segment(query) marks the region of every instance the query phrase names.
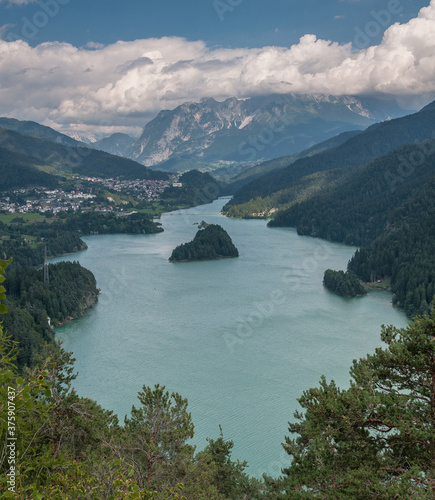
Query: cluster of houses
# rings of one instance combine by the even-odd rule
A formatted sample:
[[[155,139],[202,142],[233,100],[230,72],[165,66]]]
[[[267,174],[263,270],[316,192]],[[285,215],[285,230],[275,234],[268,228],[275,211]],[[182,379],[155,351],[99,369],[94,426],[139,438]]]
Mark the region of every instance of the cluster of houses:
[[[124,192],[132,195],[139,199],[150,200],[154,200],[159,199],[161,193],[169,186],[181,186],[181,184],[177,183],[177,179],[175,175],[171,180],[142,180],[138,179],[134,180],[123,180],[110,178],[105,179],[94,177],[83,177],[84,180],[91,182],[96,183],[109,190],[119,192]]]
[[[20,189],[13,191],[13,199],[5,193],[0,193],[0,211],[11,213],[43,213],[50,212],[57,213],[62,211],[92,210],[104,212],[113,211],[113,205],[102,206],[94,202],[96,195],[92,193],[102,189],[112,192],[123,193],[144,200],[158,200],[162,192],[169,186],[182,186],[177,181],[177,175],[170,180],[133,180],[105,179],[94,177],[81,177],[81,181],[94,184],[96,188],[79,189],[67,192],[60,188],[49,190],[43,187],[39,187],[28,189]],[[113,198],[107,196],[107,202],[114,202]]]
[[[12,202],[9,196],[0,197],[0,210],[10,213],[30,213],[34,212],[41,213],[50,212],[57,213],[61,211],[78,210],[85,201],[91,200],[97,196],[79,191],[72,191],[68,194],[61,189],[48,190],[41,187],[40,188],[24,189],[15,190],[13,193],[19,201]]]

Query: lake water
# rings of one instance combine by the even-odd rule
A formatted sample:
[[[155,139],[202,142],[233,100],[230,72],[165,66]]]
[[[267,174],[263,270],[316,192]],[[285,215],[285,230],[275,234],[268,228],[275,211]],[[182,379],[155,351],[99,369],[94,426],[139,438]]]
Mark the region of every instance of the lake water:
[[[299,408],[296,400],[304,390],[317,385],[322,373],[343,387],[348,385],[348,371],[353,359],[363,356],[381,344],[379,336],[381,324],[407,325],[406,316],[391,305],[391,295],[385,292],[373,292],[363,297],[348,300],[332,294],[322,286],[323,271],[328,268],[344,270],[355,249],[307,237],[300,237],[293,229],[268,229],[265,221],[228,219],[218,213],[227,200],[218,200],[211,204],[166,214],[161,219],[165,233],[140,236],[118,235],[85,237],[89,247],[86,251],[56,260],[77,260],[95,274],[101,293],[98,304],[83,317],[57,330],[57,336],[76,357],[76,369],[79,375],[74,385],[80,395],[95,399],[105,408],[114,410],[122,419],[137,402],[137,393],[145,385],[161,384],[187,398],[195,427],[194,443],[201,449],[207,444],[206,437],[218,438],[220,424],[225,437],[234,440],[233,458],[248,460],[250,474],[259,476],[264,472],[276,476],[290,463],[281,446],[294,411]],[[193,238],[201,220],[222,225],[240,251],[240,258],[214,261],[170,264],[168,259],[174,247]]]

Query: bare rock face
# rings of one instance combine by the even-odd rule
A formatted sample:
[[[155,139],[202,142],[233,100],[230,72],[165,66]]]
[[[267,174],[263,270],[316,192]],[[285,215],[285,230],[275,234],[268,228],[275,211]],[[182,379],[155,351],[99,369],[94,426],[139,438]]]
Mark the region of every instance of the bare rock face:
[[[124,155],[147,166],[156,166],[160,169],[170,168],[164,163],[176,159],[194,158],[206,162],[228,161],[239,162],[254,162],[295,153],[338,134],[349,130],[362,129],[378,121],[403,114],[395,104],[348,96],[306,95],[271,95],[244,99],[231,98],[221,102],[211,99],[205,99],[198,103],[185,103],[171,111],[161,111],[158,116],[146,125],[141,136],[131,147],[124,150]]]

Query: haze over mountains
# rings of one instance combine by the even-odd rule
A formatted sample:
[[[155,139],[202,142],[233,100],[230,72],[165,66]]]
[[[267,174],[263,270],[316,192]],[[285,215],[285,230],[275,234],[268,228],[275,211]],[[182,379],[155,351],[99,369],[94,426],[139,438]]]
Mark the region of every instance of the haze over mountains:
[[[100,176],[119,176],[127,178],[145,178],[153,174],[143,165],[149,165],[160,171],[181,172],[195,169],[213,171],[235,181],[233,191],[239,186],[248,185],[236,195],[233,204],[247,201],[256,191],[248,182],[270,171],[269,177],[259,180],[259,194],[263,195],[267,184],[273,193],[274,171],[296,162],[297,166],[313,164],[306,172],[317,172],[318,153],[323,153],[321,170],[328,170],[344,164],[351,165],[364,163],[402,144],[427,138],[425,124],[418,119],[403,132],[400,120],[389,120],[394,116],[403,115],[404,111],[393,101],[381,101],[377,99],[318,95],[271,95],[242,100],[233,98],[220,102],[213,99],[204,99],[198,103],[186,103],[171,111],[163,111],[144,127],[141,137],[136,140],[125,134],[118,133],[90,144],[85,144],[37,123],[6,118],[0,118],[0,147],[8,149],[8,153],[2,153],[9,163],[13,154],[25,155],[15,159],[20,168],[26,163],[29,168],[54,174],[76,173]],[[392,133],[384,137],[383,131],[392,126]],[[270,162],[262,163],[262,158],[271,158]],[[281,173],[277,181],[282,188]],[[34,172],[31,179],[39,177]]]
[[[157,166],[162,170],[175,171],[189,169],[189,162],[197,167],[213,169],[223,162],[257,163],[263,160],[296,153],[343,132],[356,129],[361,130],[379,121],[401,116],[406,113],[393,101],[348,96],[306,95],[288,95],[261,96],[243,100],[234,98],[219,102],[214,99],[204,99],[198,103],[185,103],[173,110],[161,111],[156,118],[145,125],[142,135],[136,140],[124,134],[116,134],[93,144],[99,149],[131,158],[147,166]]]

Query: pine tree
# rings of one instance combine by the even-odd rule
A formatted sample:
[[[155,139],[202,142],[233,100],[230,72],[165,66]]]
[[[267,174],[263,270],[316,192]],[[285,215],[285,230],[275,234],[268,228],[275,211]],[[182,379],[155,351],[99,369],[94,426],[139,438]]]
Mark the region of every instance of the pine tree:
[[[323,377],[319,387],[305,391],[299,401],[304,411],[294,413],[298,423],[289,423],[289,430],[296,438],[286,437],[284,447],[292,459],[291,466],[284,471],[286,477],[274,484],[275,498],[352,498],[356,499],[433,498],[435,494],[435,306],[429,316],[418,317],[405,328],[382,327],[381,339],[387,344],[387,348],[377,348],[375,353],[354,362],[350,372],[352,378],[349,389],[343,390]]]

